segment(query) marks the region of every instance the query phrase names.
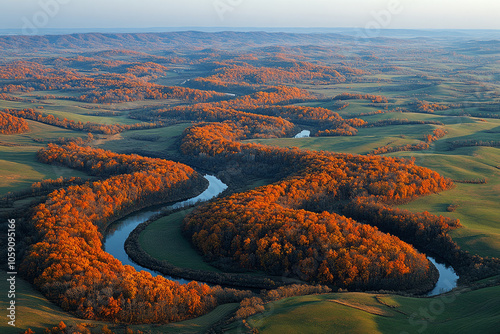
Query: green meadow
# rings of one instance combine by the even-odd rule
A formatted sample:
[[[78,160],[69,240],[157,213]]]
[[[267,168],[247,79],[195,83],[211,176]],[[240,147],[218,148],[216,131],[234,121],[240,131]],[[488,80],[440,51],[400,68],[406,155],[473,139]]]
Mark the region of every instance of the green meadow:
[[[497,297],[500,293],[500,287],[496,286],[473,291],[463,291],[457,290],[447,294],[431,298],[416,298],[393,295],[384,295],[364,293],[338,293],[288,298],[267,304],[264,313],[253,316],[247,319],[247,323],[253,328],[257,329],[259,333],[271,334],[278,333],[302,334],[309,333],[400,333],[433,333],[437,334],[452,333],[497,333],[500,320],[500,301]],[[245,328],[240,322],[236,322],[226,329],[228,333],[238,333]]]
[[[44,164],[37,161],[36,156],[36,152],[45,145],[34,140],[52,141],[62,137],[86,137],[85,133],[68,130],[28,120],[28,123],[31,131],[23,134],[7,135],[0,135],[0,176],[0,195],[4,194],[10,191],[22,190],[28,187],[33,183],[45,179],[55,179],[61,176],[66,177],[85,177],[86,174],[68,168]]]
[[[221,271],[204,262],[202,257],[194,250],[189,241],[183,237],[181,228],[183,218],[193,209],[189,209],[176,212],[161,218],[149,224],[147,228],[139,235],[139,243],[142,249],[147,252],[151,256],[161,260],[165,260],[174,265],[181,268],[187,268],[199,270],[212,271],[220,272]]]
[[[178,141],[184,130],[192,124],[190,123],[182,123],[162,128],[128,131],[118,135],[107,137],[107,139],[100,142],[98,147],[120,153],[140,152],[145,155],[166,156],[177,155],[179,145]]]

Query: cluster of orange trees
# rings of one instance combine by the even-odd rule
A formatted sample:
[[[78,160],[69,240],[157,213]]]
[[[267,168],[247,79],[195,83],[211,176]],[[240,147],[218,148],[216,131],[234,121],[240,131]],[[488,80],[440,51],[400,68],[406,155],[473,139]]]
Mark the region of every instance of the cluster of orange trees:
[[[213,63],[217,67],[210,76],[192,79],[189,84],[193,87],[205,89],[233,89],[237,91],[252,89],[257,89],[263,85],[267,85],[287,83],[292,84],[298,82],[309,82],[317,84],[324,84],[345,82],[350,78],[359,76],[366,73],[365,71],[345,66],[330,66],[315,64],[305,61],[299,61],[287,58],[275,57],[275,59],[261,59],[249,54],[243,62],[242,59],[236,59]]]
[[[331,129],[321,130],[316,133],[315,136],[355,136],[358,132],[359,131],[355,128],[346,123],[336,127],[337,128]]]
[[[27,132],[30,130],[27,122],[23,119],[0,111],[0,134],[14,134]]]
[[[367,123],[363,120],[355,118],[349,119],[343,119],[338,113],[325,108],[317,107],[296,106],[292,105],[282,106],[270,105],[272,106],[256,106],[244,110],[254,113],[267,115],[284,118],[292,122],[297,123],[321,127],[322,128],[339,128],[348,126],[359,127]]]
[[[427,113],[433,113],[437,110],[438,111],[445,110],[449,108],[448,106],[435,103],[431,103],[426,101],[417,101],[411,105],[414,110],[418,112]]]
[[[363,100],[371,100],[373,104],[374,103],[387,103],[388,101],[389,100],[385,97],[380,95],[367,94],[347,93],[343,93],[334,97],[333,100],[350,100],[354,99]]]
[[[439,128],[438,128],[434,130],[432,134],[425,135],[425,137],[424,138],[427,143],[431,143],[438,140],[438,139],[442,138],[448,133],[446,130]]]
[[[98,72],[91,75],[85,75],[73,69],[62,66],[60,62],[54,67],[32,62],[20,61],[5,65],[0,68],[0,78],[6,81],[0,83],[0,90],[6,92],[14,92],[19,91],[23,92],[37,90],[45,91],[49,90],[61,90],[83,92],[81,95],[71,96],[64,98],[95,103],[107,103],[124,102],[148,99],[178,99],[194,101],[220,100],[226,98],[224,94],[211,91],[205,91],[182,87],[168,87],[149,82],[143,78],[144,75],[162,73],[166,70],[164,66],[147,62],[141,65],[136,64],[127,68],[125,73],[120,73],[118,66],[108,65],[108,71],[111,67],[118,73]]]
[[[140,123],[127,125],[121,124],[102,124],[90,122],[84,123],[80,121],[69,120],[65,118],[62,120],[50,114],[45,115],[33,109],[29,108],[21,110],[13,109],[4,109],[3,114],[7,114],[11,117],[19,119],[25,123],[24,119],[28,119],[47,124],[72,130],[89,132],[107,134],[114,134],[128,130],[132,130],[153,128],[161,126],[161,124],[151,123]]]
[[[204,179],[188,166],[159,159],[153,159],[132,155],[121,155],[106,151],[70,144],[65,146],[50,145],[39,153],[40,160],[49,163],[59,163],[75,168],[89,171],[101,179],[56,190],[49,194],[47,200],[34,208],[30,221],[35,235],[30,236],[32,242],[25,254],[19,270],[51,300],[55,301],[65,310],[87,319],[99,319],[131,323],[142,322],[162,322],[177,321],[201,315],[216,306],[217,300],[210,287],[193,282],[183,286],[160,276],[154,277],[145,272],[136,272],[131,266],[125,266],[102,249],[102,235],[109,223],[133,210],[162,202],[179,200],[192,195],[205,186]]]
[[[110,103],[127,102],[148,99],[175,99],[195,101],[220,100],[227,97],[223,94],[212,91],[206,91],[181,87],[166,87],[147,83],[140,85],[135,84],[128,88],[126,84],[120,84],[116,83],[115,85],[92,90],[78,97],[77,100],[94,103]]]

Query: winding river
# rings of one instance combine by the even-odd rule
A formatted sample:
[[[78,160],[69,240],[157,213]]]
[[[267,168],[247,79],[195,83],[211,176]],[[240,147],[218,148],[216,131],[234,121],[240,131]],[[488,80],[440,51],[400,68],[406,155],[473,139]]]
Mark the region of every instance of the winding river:
[[[130,233],[140,224],[146,221],[156,214],[164,210],[175,209],[201,202],[214,198],[224,191],[228,186],[214,176],[206,175],[205,177],[209,183],[208,188],[201,194],[195,197],[161,209],[154,210],[140,211],[118,221],[112,225],[113,229],[106,237],[104,244],[104,250],[111,254],[125,265],[129,265],[133,267],[138,271],[146,271],[150,273],[154,276],[162,274],[141,266],[132,261],[125,251],[124,244]],[[428,296],[434,296],[451,290],[457,286],[458,277],[452,267],[438,262],[434,258],[428,257],[429,260],[435,265],[439,272],[439,279],[432,291],[428,293]],[[174,278],[169,276],[163,275],[166,278],[184,284],[189,282],[189,280]],[[299,139],[304,137],[295,137]]]
[[[214,176],[207,175],[203,176],[208,180],[209,184],[208,188],[201,194],[193,198],[184,201],[178,202],[173,205],[161,209],[153,210],[141,211],[128,216],[118,221],[112,225],[113,229],[105,238],[104,246],[104,250],[122,262],[122,264],[132,266],[138,271],[146,271],[150,273],[154,276],[162,274],[141,266],[132,261],[129,257],[124,248],[125,242],[131,232],[139,225],[164,210],[177,209],[200,202],[206,201],[215,197],[227,189],[228,186]],[[190,280],[179,279],[163,275],[165,278],[182,283],[188,283]]]

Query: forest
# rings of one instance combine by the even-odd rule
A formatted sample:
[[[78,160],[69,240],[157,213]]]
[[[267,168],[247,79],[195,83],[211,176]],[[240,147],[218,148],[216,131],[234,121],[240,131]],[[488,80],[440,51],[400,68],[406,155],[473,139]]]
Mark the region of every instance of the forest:
[[[16,134],[30,131],[29,130],[29,127],[26,121],[22,118],[16,117],[4,112],[0,112],[0,134]]]

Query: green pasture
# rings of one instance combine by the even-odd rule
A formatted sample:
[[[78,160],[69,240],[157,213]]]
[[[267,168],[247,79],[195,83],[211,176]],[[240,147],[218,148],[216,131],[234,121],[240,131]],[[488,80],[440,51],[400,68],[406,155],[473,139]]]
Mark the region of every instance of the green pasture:
[[[455,333],[497,333],[500,320],[500,287],[496,286],[473,291],[462,291],[458,290],[445,295],[431,298],[415,298],[392,295],[379,295],[364,293],[338,293],[288,298],[268,304],[264,313],[253,316],[246,320],[250,326],[257,329],[261,333],[295,333],[299,334],[312,333],[316,334],[325,333],[382,333],[434,333],[438,334]],[[237,333],[244,328],[241,322],[236,322],[228,329],[228,333]]]
[[[220,272],[221,271],[204,262],[202,256],[196,252],[188,240],[183,237],[181,228],[183,218],[193,209],[182,210],[161,218],[151,223],[139,236],[139,243],[142,249],[153,257],[161,260],[165,260],[178,267],[183,268]]]
[[[63,129],[40,123],[28,120],[28,123],[31,131],[23,134],[7,135],[0,135],[0,176],[0,195],[12,191],[20,190],[29,187],[32,183],[45,179],[53,179],[61,176],[66,177],[85,177],[86,174],[68,168],[49,165],[38,162],[36,158],[36,152],[46,144],[38,143],[32,139],[55,140],[61,137],[86,137],[85,133]]]

